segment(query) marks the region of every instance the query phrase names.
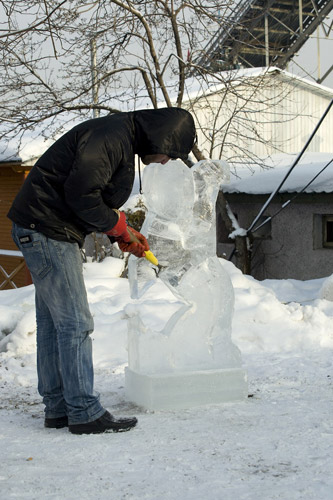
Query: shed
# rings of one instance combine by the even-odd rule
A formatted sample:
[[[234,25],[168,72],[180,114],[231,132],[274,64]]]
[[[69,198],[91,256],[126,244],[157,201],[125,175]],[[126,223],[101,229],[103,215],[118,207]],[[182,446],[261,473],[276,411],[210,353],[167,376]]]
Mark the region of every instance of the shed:
[[[272,216],[272,220],[253,233],[253,244],[251,268],[251,275],[259,280],[268,279],[288,279],[307,280],[325,277],[333,274],[333,161],[333,153],[306,153],[302,158],[263,215],[260,222]],[[231,182],[222,186],[222,190],[241,228],[248,229],[251,224],[270,195],[278,186],[294,161],[295,155],[279,155],[272,158],[271,166],[264,170],[252,172],[246,167],[238,168],[231,176]],[[217,256],[228,258],[231,254],[234,247],[233,242],[228,237],[227,231],[219,214],[217,220]],[[305,187],[328,163],[327,168],[302,192]],[[296,197],[280,213],[275,216],[285,202]]]
[[[11,236],[11,221],[7,218],[7,214],[12,202],[29,172],[31,167],[23,164],[21,159],[12,155],[2,154],[0,158],[0,290],[15,288],[27,285],[32,283],[30,273],[26,267],[22,254],[18,250]]]

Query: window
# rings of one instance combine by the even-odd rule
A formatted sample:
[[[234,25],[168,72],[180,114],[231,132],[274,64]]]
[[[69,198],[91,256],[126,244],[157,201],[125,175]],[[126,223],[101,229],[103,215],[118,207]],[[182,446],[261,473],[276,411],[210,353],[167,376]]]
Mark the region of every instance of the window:
[[[323,241],[323,247],[327,248],[333,248],[333,215],[326,215],[322,216],[322,225],[323,231],[322,229]]]
[[[313,214],[313,247],[315,250],[324,248],[329,249],[333,249],[333,214]]]

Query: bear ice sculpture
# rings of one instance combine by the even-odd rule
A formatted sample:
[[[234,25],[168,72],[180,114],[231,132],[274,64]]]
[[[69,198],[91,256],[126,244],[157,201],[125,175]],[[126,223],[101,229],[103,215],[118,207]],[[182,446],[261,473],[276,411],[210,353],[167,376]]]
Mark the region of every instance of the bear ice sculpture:
[[[179,161],[173,161],[165,165],[154,164],[144,168],[143,189],[148,213],[141,232],[148,238],[151,249],[159,260],[160,268],[157,278],[155,269],[145,259],[129,258],[129,278],[132,298],[137,299],[137,303],[127,308],[129,364],[126,374],[126,391],[131,400],[150,408],[164,408],[185,407],[208,402],[216,402],[243,398],[247,392],[246,375],[241,368],[241,354],[231,340],[231,328],[234,299],[232,283],[216,255],[216,238],[215,205],[219,188],[228,171],[227,163],[204,160],[190,169]],[[159,332],[141,315],[140,306],[148,289],[160,278],[169,288],[175,299],[175,310]],[[228,387],[222,387],[220,383],[227,383]]]

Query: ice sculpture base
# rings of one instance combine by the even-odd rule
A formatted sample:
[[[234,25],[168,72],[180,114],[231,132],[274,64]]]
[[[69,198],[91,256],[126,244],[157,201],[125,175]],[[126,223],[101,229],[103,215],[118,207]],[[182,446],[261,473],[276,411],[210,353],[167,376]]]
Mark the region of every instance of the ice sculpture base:
[[[125,388],[128,399],[138,405],[150,410],[178,409],[182,409],[211,404],[217,404],[245,399],[248,395],[247,372],[241,368],[231,369],[207,370],[202,371],[162,374],[145,375],[133,371],[129,368],[125,369]]]

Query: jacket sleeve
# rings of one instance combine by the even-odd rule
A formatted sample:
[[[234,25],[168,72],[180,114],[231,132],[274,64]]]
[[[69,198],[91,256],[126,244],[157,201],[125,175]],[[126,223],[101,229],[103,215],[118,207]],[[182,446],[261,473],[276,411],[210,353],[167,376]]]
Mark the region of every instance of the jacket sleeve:
[[[108,207],[103,200],[102,193],[105,187],[112,177],[113,172],[118,165],[120,159],[117,154],[112,154],[107,148],[104,135],[99,130],[94,132],[88,131],[79,138],[74,162],[64,186],[65,201],[80,220],[88,231],[104,231],[109,230],[117,223],[118,217],[111,207]]]

